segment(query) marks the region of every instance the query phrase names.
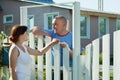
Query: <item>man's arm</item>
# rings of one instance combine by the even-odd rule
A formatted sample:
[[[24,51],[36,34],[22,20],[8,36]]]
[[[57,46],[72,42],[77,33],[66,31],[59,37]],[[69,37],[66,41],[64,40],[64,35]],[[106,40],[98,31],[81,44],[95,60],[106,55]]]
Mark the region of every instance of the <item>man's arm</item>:
[[[44,36],[45,35],[46,36],[50,36],[50,34],[44,31],[39,27],[36,26],[36,27],[31,28],[30,31],[31,32],[35,35],[40,36]]]

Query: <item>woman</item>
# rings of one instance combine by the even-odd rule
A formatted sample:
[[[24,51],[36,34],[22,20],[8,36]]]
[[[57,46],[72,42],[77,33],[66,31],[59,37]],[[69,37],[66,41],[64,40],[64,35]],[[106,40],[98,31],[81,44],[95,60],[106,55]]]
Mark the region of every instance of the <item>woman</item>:
[[[23,44],[26,40],[27,42],[28,36],[27,31],[27,27],[23,25],[17,25],[13,26],[13,27],[11,31],[10,40],[12,43],[12,45],[9,52],[9,59],[10,75],[10,80],[30,80],[31,73],[32,59],[30,56],[31,55],[42,55],[48,51],[51,47],[53,45],[58,43],[59,41],[57,39],[53,39],[49,44],[40,51],[33,49],[32,49],[24,44]]]

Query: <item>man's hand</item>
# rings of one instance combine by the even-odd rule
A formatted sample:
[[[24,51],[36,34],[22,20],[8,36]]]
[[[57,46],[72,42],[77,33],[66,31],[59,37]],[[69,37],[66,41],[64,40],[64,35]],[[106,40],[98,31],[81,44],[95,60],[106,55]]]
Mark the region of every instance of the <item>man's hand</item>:
[[[61,42],[60,44],[62,48],[64,48],[69,45],[65,42]]]
[[[68,46],[69,45],[65,42],[61,42],[60,44],[62,48],[64,48]],[[68,47],[69,49],[69,53],[71,57],[73,54],[72,50]]]

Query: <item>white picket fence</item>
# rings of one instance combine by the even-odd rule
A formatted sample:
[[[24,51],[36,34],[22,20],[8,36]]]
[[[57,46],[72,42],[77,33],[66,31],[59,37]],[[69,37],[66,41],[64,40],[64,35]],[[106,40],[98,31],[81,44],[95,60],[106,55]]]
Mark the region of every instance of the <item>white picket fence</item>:
[[[45,56],[46,65],[43,64],[44,60],[44,56],[38,56],[38,62],[37,66],[38,70],[38,80],[45,80],[43,79],[44,75],[43,73],[45,72],[46,73],[46,80],[51,80],[53,79],[52,76],[52,72],[54,71],[54,80],[60,80],[60,70],[64,70],[63,71],[64,80],[71,80],[72,78],[71,73],[72,75],[71,71],[72,73],[71,69],[72,70],[69,66],[69,54],[68,49],[67,47],[63,49],[63,55],[64,53],[63,58],[63,67],[60,67],[60,45],[58,44],[54,46],[54,57],[55,55],[54,60],[54,66],[52,66],[52,59],[51,50],[48,51]],[[39,37],[38,40],[38,50],[40,50],[43,46],[43,37]],[[35,48],[34,42],[35,40],[34,41],[34,37],[31,33],[30,35],[30,47]],[[34,66],[32,75],[32,80],[35,80],[35,70],[36,66]],[[50,37],[46,37],[45,40],[46,45],[51,41]],[[35,65],[35,57],[32,56],[34,61],[33,62]],[[45,71],[44,70],[45,68]]]
[[[102,60],[103,58],[102,70],[100,70],[101,68],[99,62],[99,56],[100,46],[99,48],[100,43],[100,39],[96,39],[86,46],[85,51],[86,51],[86,55],[80,55],[80,65],[78,65],[81,72],[80,73],[81,77],[82,76],[81,80],[111,80],[110,77],[110,35],[108,34],[102,37]],[[63,80],[73,80],[72,77],[72,68],[69,67],[69,56],[68,49],[67,47],[63,49],[63,67],[60,67],[60,58],[59,49],[60,45],[58,44],[54,46],[54,57],[54,66],[52,66],[51,54],[51,50],[48,51],[45,56],[46,65],[43,64],[44,60],[44,56],[38,56],[38,62],[37,66],[36,66],[35,61],[35,57],[32,56],[33,60],[33,62],[35,65],[33,68],[32,73],[32,78],[31,80],[52,80],[52,71],[54,71],[54,80],[60,80],[60,70],[63,70]],[[114,64],[112,72],[113,72],[113,80],[120,80],[120,57],[119,59],[120,53],[120,31],[116,31],[114,32],[113,43],[113,49],[114,57],[113,55],[114,60]],[[30,46],[31,48],[35,48],[34,36],[31,33],[30,35]],[[43,37],[39,37],[38,40],[38,50],[42,48],[43,46]],[[8,76],[8,69],[7,71],[5,67],[5,69],[4,73],[4,79],[0,76],[0,80],[5,80],[9,80],[5,76]],[[50,38],[48,37],[45,38],[46,45],[50,42]],[[99,72],[102,71],[102,76],[99,75]],[[38,77],[38,79],[36,79],[36,73],[37,73]],[[46,76],[45,79],[44,78],[44,76]],[[36,69],[37,67],[37,72],[36,71]],[[0,74],[1,75],[1,71]]]

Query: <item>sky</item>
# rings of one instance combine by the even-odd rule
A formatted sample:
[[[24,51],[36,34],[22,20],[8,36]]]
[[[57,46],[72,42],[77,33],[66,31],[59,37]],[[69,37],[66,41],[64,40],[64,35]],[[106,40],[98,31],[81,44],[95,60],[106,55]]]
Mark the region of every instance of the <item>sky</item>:
[[[120,0],[103,0],[103,10],[107,12],[111,12],[120,14]],[[86,8],[98,10],[98,0],[53,0],[54,2],[59,3],[72,2],[76,1],[80,1],[80,6],[84,8]]]

